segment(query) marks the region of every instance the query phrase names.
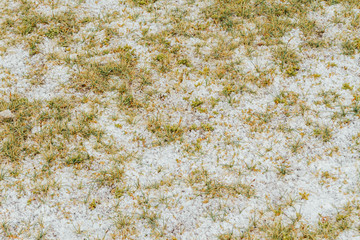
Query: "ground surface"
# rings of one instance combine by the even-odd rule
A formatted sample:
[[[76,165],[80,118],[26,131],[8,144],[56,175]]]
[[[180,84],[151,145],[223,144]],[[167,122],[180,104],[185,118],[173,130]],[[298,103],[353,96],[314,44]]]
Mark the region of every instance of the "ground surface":
[[[360,8],[358,0],[285,0],[281,1],[213,0],[127,0],[38,0],[0,0],[0,111],[9,115],[0,118],[0,239],[360,239]]]

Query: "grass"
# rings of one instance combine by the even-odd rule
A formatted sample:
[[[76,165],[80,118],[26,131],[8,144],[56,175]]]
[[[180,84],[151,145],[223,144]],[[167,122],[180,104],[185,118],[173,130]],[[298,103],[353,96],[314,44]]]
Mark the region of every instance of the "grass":
[[[83,91],[93,91],[96,93],[102,93],[106,91],[113,91],[118,90],[120,93],[127,90],[125,86],[131,84],[134,79],[136,75],[136,65],[137,59],[135,54],[133,50],[129,46],[125,46],[116,48],[111,51],[105,53],[111,54],[115,54],[117,58],[109,62],[103,63],[83,61],[80,59],[74,63],[80,71],[75,74],[72,85],[76,90]],[[125,80],[125,83],[121,84],[115,82],[114,77]]]
[[[337,204],[335,214],[320,215],[316,225],[305,221],[306,214],[292,210],[308,206],[307,201],[318,201],[324,189],[342,199],[342,193],[358,198],[356,190],[348,191],[348,169],[355,169],[353,159],[345,156],[357,156],[359,152],[359,133],[353,132],[347,149],[340,147],[338,137],[352,132],[360,117],[359,87],[352,79],[359,49],[359,2],[355,0],[288,0],[284,1],[240,0],[216,0],[206,4],[202,1],[184,1],[126,0],[115,4],[94,2],[98,7],[95,15],[87,1],[75,1],[73,6],[57,1],[38,1],[14,0],[15,5],[4,3],[0,9],[0,31],[4,47],[0,47],[0,111],[10,110],[15,117],[0,121],[0,185],[3,190],[0,204],[7,210],[12,191],[35,213],[38,206],[54,203],[56,213],[74,226],[74,234],[80,238],[149,239],[181,239],[197,232],[204,238],[203,224],[211,223],[211,228],[221,229],[210,237],[222,239],[335,239],[348,229],[359,232],[359,205],[354,201],[344,205]],[[0,238],[51,238],[56,230],[40,221],[41,216],[31,216],[36,220],[14,226],[15,217],[10,214],[1,226]],[[89,229],[87,223],[74,223],[72,219],[75,206],[83,222],[96,220],[105,223],[108,230]],[[339,167],[314,171],[322,159],[334,164],[335,158]],[[306,178],[322,187],[311,188],[301,182]],[[333,4],[336,11],[330,19],[326,17]],[[72,196],[71,200],[64,198],[63,191]],[[339,185],[343,192],[334,192]],[[239,205],[248,207],[239,210]]]
[[[275,97],[274,102],[277,104],[284,104],[286,106],[291,106],[297,103],[298,99],[298,94],[297,94],[294,92],[281,91],[279,95]]]
[[[307,10],[301,1],[289,1],[289,5],[280,3],[272,2],[270,4],[260,1],[244,1],[230,0],[225,2],[217,1],[205,11],[205,15],[209,17],[229,31],[238,29],[243,21],[251,20],[256,24],[258,32],[263,38],[269,41],[272,38],[277,38],[281,37],[294,26],[288,19],[293,17],[299,13],[297,12],[303,13]],[[259,19],[260,16],[264,17],[263,19]]]
[[[169,143],[174,141],[181,140],[182,135],[186,132],[186,128],[185,130],[181,125],[181,118],[180,121],[176,124],[169,124],[165,123],[161,116],[157,115],[156,117],[153,117],[148,120],[147,127],[148,130],[156,135],[156,137],[160,140],[159,143]]]
[[[1,110],[9,109],[10,111],[14,112],[16,118],[15,120],[11,120],[5,123],[5,129],[2,133],[2,139],[6,140],[2,142],[1,151],[3,157],[11,161],[18,161],[26,151],[26,147],[25,142],[29,138],[30,132],[35,123],[31,120],[31,116],[36,114],[39,109],[39,103],[32,103],[27,99],[21,97],[17,95],[12,95],[9,102],[3,101],[0,102]]]
[[[102,133],[89,125],[94,116],[83,113],[73,121],[71,121],[71,112],[72,106],[70,101],[64,99],[56,98],[49,100],[47,104],[43,104],[48,108],[46,110],[42,110],[44,106],[39,102],[33,102],[21,97],[17,95],[12,95],[9,102],[3,101],[0,104],[3,109],[10,109],[15,115],[15,119],[5,123],[5,131],[2,132],[3,136],[7,136],[1,146],[3,156],[12,162],[21,160],[29,156],[42,155],[48,164],[55,162],[55,160],[64,158],[70,150],[64,143],[72,141],[73,137],[76,136],[87,138],[91,136],[95,136],[100,140]],[[86,152],[79,152],[66,159],[66,164],[73,164],[82,162],[89,157]],[[34,127],[40,127],[40,131],[33,132]],[[31,145],[27,144],[30,140],[34,142]]]
[[[154,3],[158,0],[132,0],[130,1],[137,5],[142,6],[147,5],[153,3]]]
[[[331,140],[332,136],[332,131],[329,127],[325,126],[326,127],[318,127],[314,129],[313,133],[315,137],[318,137],[322,139],[324,141],[322,142],[327,142]]]
[[[249,185],[245,183],[238,182],[231,184],[220,183],[222,182],[215,179],[211,179],[208,172],[205,170],[193,170],[189,175],[188,179],[188,183],[199,193],[211,198],[215,198],[220,196],[225,195],[229,197],[231,196],[235,197],[239,195],[242,195],[250,199],[255,193],[253,188]]]
[[[299,57],[297,53],[294,50],[288,49],[288,46],[284,47],[279,47],[275,49],[273,54],[275,59],[278,63],[281,71],[285,73],[286,73],[287,76],[295,76],[300,69],[299,64]]]
[[[355,38],[351,40],[348,40],[342,43],[343,54],[344,53],[346,55],[353,55],[358,51],[360,50],[360,38]]]

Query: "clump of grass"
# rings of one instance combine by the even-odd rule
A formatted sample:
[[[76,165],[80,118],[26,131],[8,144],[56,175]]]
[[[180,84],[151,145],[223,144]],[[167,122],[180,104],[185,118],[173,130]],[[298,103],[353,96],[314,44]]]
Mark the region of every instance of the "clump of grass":
[[[335,103],[337,102],[340,96],[338,93],[332,90],[327,90],[329,91],[321,91],[319,94],[320,97],[322,97],[322,101],[317,101],[314,103],[320,104],[324,104],[325,106],[329,108],[333,108]]]
[[[185,58],[181,59],[178,61],[179,66],[180,65],[183,65],[187,67],[190,67],[191,65],[191,63],[189,59]]]
[[[255,191],[251,185],[244,183],[240,182],[236,182],[231,184],[223,183],[218,180],[210,178],[209,173],[204,169],[198,169],[191,172],[188,177],[188,182],[191,186],[195,190],[200,193],[213,198],[226,195],[230,197],[231,196],[236,197],[240,195],[250,198],[255,194]]]
[[[160,144],[173,142],[181,139],[182,135],[187,131],[187,129],[181,126],[181,119],[178,124],[169,124],[165,123],[161,117],[157,116],[158,117],[153,117],[148,120],[147,127],[148,130],[157,136],[158,139]]]
[[[61,40],[65,40],[66,37],[72,35],[76,33],[80,30],[81,23],[85,23],[83,21],[79,21],[77,18],[75,13],[70,11],[68,11],[53,16],[49,19],[50,25],[45,33],[45,36],[51,39],[52,39],[59,36]]]
[[[227,41],[222,38],[220,38],[220,39],[216,46],[212,48],[211,53],[206,57],[208,58],[218,60],[222,60],[231,58],[232,54],[233,56],[234,50],[241,44],[233,39]]]
[[[133,224],[134,220],[131,216],[125,215],[121,213],[117,213],[119,214],[115,217],[114,222],[116,228],[121,230],[129,227]]]
[[[358,29],[360,26],[360,14],[354,14],[352,18],[350,23],[351,25],[354,29]]]
[[[253,112],[252,110],[248,110],[246,114],[247,114],[244,120],[245,120],[245,123],[249,125],[251,130],[251,131],[258,132],[262,132],[267,128],[267,124],[273,119],[274,115],[275,114],[268,109],[264,112]]]
[[[283,177],[289,174],[290,173],[291,173],[290,165],[287,163],[285,162],[280,163],[276,168],[278,173],[281,177]]]
[[[260,71],[253,73],[242,75],[242,79],[244,82],[248,82],[254,84],[259,87],[265,87],[270,85],[273,81],[273,69],[268,70]],[[239,86],[243,89],[244,87],[244,85]]]
[[[209,123],[202,123],[201,125],[201,129],[205,131],[214,131],[214,127]]]
[[[299,62],[300,64],[300,58],[297,53],[293,50],[288,48],[288,46],[284,47],[278,47],[274,50],[273,55],[274,58],[277,62],[280,67],[280,70],[286,74],[288,76],[295,76],[300,69]]]
[[[31,11],[25,12],[24,12],[20,19],[17,26],[16,27],[17,32],[22,35],[27,35],[33,33],[37,28],[39,23],[40,24],[46,24],[48,23],[48,19],[45,17],[39,14],[34,11],[32,11],[29,9]]]
[[[192,101],[191,106],[191,107],[195,108],[200,107],[203,103],[204,105],[204,101],[197,98],[194,98],[196,99]]]
[[[98,178],[97,177],[97,181],[101,186],[104,185],[112,187],[117,186],[115,185],[123,181],[122,180],[124,175],[124,170],[115,165],[113,165],[110,169],[101,171]],[[122,195],[123,193],[120,188],[117,188],[115,195],[120,196],[120,192]]]
[[[229,31],[241,29],[241,24],[245,21],[251,21],[255,23],[257,28],[257,33],[270,43],[271,38],[277,38],[281,37],[295,26],[289,19],[295,17],[300,12],[306,12],[306,6],[303,5],[294,0],[287,4],[276,2],[272,2],[237,0],[232,0],[222,1],[218,0],[204,11],[206,17],[213,19],[215,23],[219,24]]]
[[[157,53],[153,57],[153,59],[151,63],[153,67],[161,73],[167,73],[171,71],[177,65],[184,65],[190,67],[191,63],[189,59],[185,55],[181,53],[181,45],[177,44],[171,44],[171,41],[168,40],[171,35],[171,33],[167,31],[164,31],[156,34],[146,34],[142,39],[143,44],[147,46],[151,46]]]
[[[347,82],[342,85],[342,89],[347,90],[353,90],[353,88],[350,84],[350,83]]]
[[[289,144],[290,149],[292,153],[296,153],[301,149],[303,148],[304,144],[300,139],[297,140],[293,142],[294,143]]]
[[[306,42],[306,45],[312,48],[324,48],[329,46],[329,44],[326,40],[316,39],[311,39]]]
[[[12,94],[9,101],[0,100],[0,110],[9,109],[14,113],[15,117],[14,119],[2,123],[4,131],[0,132],[0,137],[5,140],[1,144],[1,155],[3,159],[11,161],[19,161],[31,156],[41,155],[45,162],[44,167],[47,169],[58,160],[62,160],[68,165],[76,165],[85,162],[92,158],[84,151],[71,151],[68,146],[71,144],[78,149],[82,149],[83,140],[88,138],[94,136],[100,141],[103,132],[90,124],[95,120],[95,114],[82,112],[76,117],[72,115],[71,111],[74,107],[74,103],[70,100],[63,98],[55,98],[45,102],[31,101],[16,94]]]
[[[117,98],[118,103],[118,107],[121,109],[128,108],[138,108],[142,106],[142,105],[132,94],[128,93],[124,94],[119,94]]]
[[[342,46],[343,54],[348,55],[353,55],[358,51],[360,50],[360,38],[355,38],[351,40],[348,40],[342,43]]]
[[[142,6],[147,5],[153,3],[154,3],[158,0],[131,0],[131,2],[137,5]]]
[[[46,16],[37,12],[34,7],[34,4],[29,1],[20,1],[19,6],[17,10],[19,19],[14,20],[10,18],[3,22],[1,27],[5,29],[4,31],[14,33],[20,37],[14,38],[14,41],[28,40],[30,38],[36,38],[36,41],[32,41],[29,45],[30,55],[34,55],[40,52],[37,46],[44,38],[57,39],[58,44],[63,47],[68,47],[73,40],[72,37],[74,34],[78,33],[80,29],[90,19],[86,18],[82,19],[76,16],[75,12],[69,11],[63,12],[50,16]]]
[[[215,4],[211,6],[207,9],[205,11],[205,15],[208,17],[212,18],[215,22],[215,23],[219,23],[224,27],[229,30],[233,28],[235,23],[233,22],[235,21],[234,16],[238,17],[242,17],[246,19],[253,17],[255,13],[254,9],[251,5],[251,3],[247,3],[246,1],[242,1],[238,2],[229,0],[231,1],[215,1]]]
[[[324,216],[320,215],[317,225],[310,225],[304,222],[300,221],[302,217],[298,212],[295,217],[291,218],[291,222],[287,224],[280,218],[275,218],[271,221],[267,221],[263,224],[259,226],[260,231],[266,235],[266,239],[329,239],[335,239],[343,232],[352,227],[352,214],[353,208],[351,205],[347,205],[342,209],[334,216]]]
[[[290,105],[291,106],[297,103],[298,98],[298,94],[294,93],[296,92],[288,91],[281,91],[280,94],[275,97],[274,102],[277,104],[284,104],[286,106]]]
[[[0,111],[8,109],[15,114],[15,118],[11,120],[4,123],[4,131],[0,132],[1,139],[4,139],[1,146],[1,155],[7,159],[11,161],[17,161],[23,158],[23,156],[27,149],[26,143],[29,138],[31,134],[31,131],[35,124],[33,117],[39,113],[40,107],[40,102],[31,102],[26,98],[20,96],[20,95],[12,94],[9,102],[2,100],[0,102]]]
[[[223,91],[222,89],[222,94],[227,97],[230,97],[232,93],[234,93],[238,92],[238,87],[234,82],[231,82],[224,84]]]
[[[116,63],[112,64],[113,63],[101,65],[102,64],[94,63],[81,66],[83,67],[82,71],[78,73],[76,77],[74,78],[72,86],[78,90],[87,91],[91,90],[97,93],[102,93],[106,91],[115,90],[115,89],[109,77],[110,73],[114,71],[116,72],[120,71],[121,66]]]
[[[70,165],[75,165],[85,163],[87,161],[91,160],[91,156],[85,151],[77,150],[71,154],[65,161],[65,164]]]
[[[277,239],[296,239],[297,235],[293,228],[294,227],[292,224],[286,225],[284,224],[280,221],[276,221],[262,228],[262,229],[266,234],[269,240],[270,239],[274,240]]]
[[[332,136],[332,131],[329,127],[325,126],[326,127],[318,127],[313,130],[313,133],[315,137],[317,137],[321,138],[323,142],[329,142],[331,140]]]
[[[137,71],[136,67],[137,61],[137,57],[134,51],[128,46],[123,47],[119,47],[111,51],[111,53],[116,54],[116,59],[109,62],[104,63],[83,61],[79,61],[77,64],[81,70],[75,74],[72,81],[72,85],[76,90],[85,91],[92,91],[96,93],[103,93],[107,91],[112,91],[117,89],[120,91],[124,91],[124,84],[119,84],[119,80],[125,80],[126,84],[130,85],[137,76]],[[115,80],[116,77],[118,81]]]

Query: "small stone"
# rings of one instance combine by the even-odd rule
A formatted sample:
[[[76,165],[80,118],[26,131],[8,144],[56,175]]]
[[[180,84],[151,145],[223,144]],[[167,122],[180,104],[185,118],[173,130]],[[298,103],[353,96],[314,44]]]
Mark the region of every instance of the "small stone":
[[[4,121],[3,120],[15,118],[15,115],[9,110],[3,110],[5,111],[1,111],[0,114],[0,121]]]

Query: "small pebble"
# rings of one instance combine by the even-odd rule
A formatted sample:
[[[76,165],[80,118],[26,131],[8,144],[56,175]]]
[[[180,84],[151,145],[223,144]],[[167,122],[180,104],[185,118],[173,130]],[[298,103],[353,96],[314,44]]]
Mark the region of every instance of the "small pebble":
[[[1,111],[0,114],[0,121],[6,120],[7,119],[11,119],[15,118],[15,116],[11,111],[7,109],[8,110]]]

